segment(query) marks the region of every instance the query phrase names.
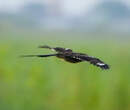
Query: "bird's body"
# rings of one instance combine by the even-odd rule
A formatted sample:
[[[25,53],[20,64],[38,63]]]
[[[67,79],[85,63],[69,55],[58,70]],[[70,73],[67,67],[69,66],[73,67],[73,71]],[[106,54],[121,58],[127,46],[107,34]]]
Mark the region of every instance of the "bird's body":
[[[87,61],[94,65],[103,69],[109,69],[109,66],[99,59],[94,57],[89,56],[86,54],[80,53],[76,53],[71,50],[72,49],[58,47],[54,48],[52,48],[48,46],[40,46],[40,48],[44,48],[51,49],[51,50],[56,52],[56,54],[42,55],[27,55],[24,57],[31,57],[35,56],[39,57],[43,57],[56,56],[58,58],[64,59],[66,61],[72,63],[77,63],[85,61]]]

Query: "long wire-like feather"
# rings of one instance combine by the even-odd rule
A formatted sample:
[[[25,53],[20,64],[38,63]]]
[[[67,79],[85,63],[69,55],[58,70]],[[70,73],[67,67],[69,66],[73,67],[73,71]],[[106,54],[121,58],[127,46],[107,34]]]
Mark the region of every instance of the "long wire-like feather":
[[[57,54],[50,54],[46,55],[24,55],[20,57],[48,57],[53,56],[57,56]]]

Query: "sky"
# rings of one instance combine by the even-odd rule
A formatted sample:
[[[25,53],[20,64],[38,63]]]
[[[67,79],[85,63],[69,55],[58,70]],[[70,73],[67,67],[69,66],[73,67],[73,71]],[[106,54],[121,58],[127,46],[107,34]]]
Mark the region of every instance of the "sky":
[[[64,8],[64,12],[69,15],[83,15],[83,13],[87,13],[85,12],[90,10],[88,9],[90,9],[100,1],[97,0],[64,0],[64,6],[63,4]]]
[[[39,2],[49,4],[53,3],[54,1],[59,2],[60,2],[61,6],[62,5],[64,13],[68,14],[69,15],[80,15],[78,14],[82,15],[84,12],[89,11],[89,9],[93,8],[94,6],[102,1],[107,1],[105,0],[35,0],[35,2]],[[6,12],[10,11],[14,12],[19,10],[25,3],[34,2],[34,0],[0,0],[0,11],[8,11]],[[119,1],[123,1],[126,5],[130,6],[130,0],[121,0]],[[115,0],[111,0],[113,1]],[[116,0],[118,1],[120,0]]]

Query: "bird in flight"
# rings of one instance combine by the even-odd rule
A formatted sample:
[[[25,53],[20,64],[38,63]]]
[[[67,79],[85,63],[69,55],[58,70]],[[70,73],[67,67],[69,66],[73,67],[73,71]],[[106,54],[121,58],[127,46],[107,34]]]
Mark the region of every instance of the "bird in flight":
[[[39,46],[39,48],[44,48],[49,49],[56,52],[55,54],[41,55],[25,55],[22,57],[47,57],[56,56],[58,58],[64,59],[66,61],[72,63],[77,63],[85,61],[90,62],[90,64],[92,64],[96,66],[101,68],[102,69],[109,69],[109,65],[104,63],[104,62],[97,58],[90,56],[86,55],[88,54],[73,52],[71,49],[67,48],[66,48],[57,47],[53,48],[49,46],[45,45],[43,46]]]

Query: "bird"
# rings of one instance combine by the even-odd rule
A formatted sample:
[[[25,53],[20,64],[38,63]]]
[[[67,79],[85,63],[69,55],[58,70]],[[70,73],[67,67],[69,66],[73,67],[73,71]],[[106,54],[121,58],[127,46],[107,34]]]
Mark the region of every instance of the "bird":
[[[56,52],[55,54],[40,55],[24,55],[21,57],[49,57],[54,56],[58,58],[63,59],[66,61],[70,63],[78,63],[86,61],[93,65],[101,68],[102,69],[106,70],[110,68],[108,64],[105,63],[98,58],[92,56],[88,56],[87,54],[82,53],[72,52],[74,51],[68,48],[54,47],[55,48],[45,45],[42,46],[39,46],[39,48],[42,48],[49,49]]]

